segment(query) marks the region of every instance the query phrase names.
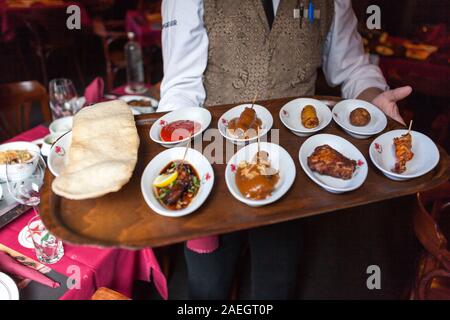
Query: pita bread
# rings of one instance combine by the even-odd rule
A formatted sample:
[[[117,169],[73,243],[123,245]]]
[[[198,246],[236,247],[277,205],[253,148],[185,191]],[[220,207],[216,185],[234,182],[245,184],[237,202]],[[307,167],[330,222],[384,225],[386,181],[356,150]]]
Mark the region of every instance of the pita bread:
[[[136,164],[139,144],[139,138],[131,110],[127,104],[119,99],[114,101],[106,102],[83,108],[75,115],[73,124],[71,145],[68,155],[68,161],[60,176],[55,178],[52,184],[52,190],[56,194],[69,199],[78,200],[98,197],[108,193],[117,191],[130,180]]]

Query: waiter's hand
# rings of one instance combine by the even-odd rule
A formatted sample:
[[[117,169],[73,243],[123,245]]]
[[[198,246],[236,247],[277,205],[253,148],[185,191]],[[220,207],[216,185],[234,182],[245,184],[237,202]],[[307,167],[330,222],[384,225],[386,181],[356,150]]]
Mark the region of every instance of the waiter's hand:
[[[401,100],[405,98],[411,94],[412,90],[411,86],[406,86],[386,91],[380,94],[373,99],[372,103],[378,107],[387,115],[400,123],[405,124],[405,123],[399,112],[399,110],[396,102]]]
[[[412,92],[412,88],[409,86],[406,86],[386,91],[376,88],[369,88],[362,92],[357,98],[368,101],[375,105],[379,108],[387,115],[400,123],[405,124],[405,123],[401,116],[396,102],[401,100],[407,97]]]

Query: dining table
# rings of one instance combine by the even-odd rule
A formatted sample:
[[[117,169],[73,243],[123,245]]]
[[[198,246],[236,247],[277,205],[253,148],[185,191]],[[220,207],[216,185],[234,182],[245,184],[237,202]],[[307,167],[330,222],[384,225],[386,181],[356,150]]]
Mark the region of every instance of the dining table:
[[[281,199],[269,205],[258,207],[251,207],[235,199],[228,189],[225,180],[226,161],[212,164],[214,175],[214,183],[211,193],[201,207],[191,214],[180,217],[168,217],[157,214],[146,203],[141,190],[141,177],[145,168],[149,162],[166,148],[152,141],[149,136],[150,127],[165,113],[157,113],[135,116],[136,127],[140,140],[137,163],[130,181],[119,191],[93,199],[71,200],[58,196],[52,191],[51,186],[54,177],[50,172],[46,172],[40,207],[42,219],[51,232],[69,243],[109,247],[138,248],[165,246],[189,240],[242,230],[323,214],[405,196],[433,188],[449,180],[450,176],[450,158],[444,149],[438,146],[440,161],[435,168],[423,176],[405,181],[396,181],[389,179],[370,162],[369,147],[375,136],[368,139],[358,139],[349,135],[333,121],[321,132],[340,136],[352,143],[363,154],[368,165],[367,180],[356,190],[340,194],[329,193],[313,182],[302,169],[299,162],[299,149],[307,138],[295,135],[282,124],[279,114],[283,105],[296,97],[259,101],[255,102],[267,108],[273,118],[273,129],[267,137],[267,142],[275,138],[277,143],[286,150],[295,162],[296,172],[291,173],[296,176],[293,185]],[[222,105],[207,107],[213,117],[209,128],[217,129],[220,116],[235,105]],[[225,151],[228,148],[238,148],[222,137],[213,135],[203,140],[206,144],[217,139]],[[381,133],[406,127],[388,117],[387,127]],[[315,98],[326,102],[330,107],[341,99],[336,97],[315,96]]]
[[[168,299],[168,290],[165,276],[152,249],[148,247],[140,250],[130,250],[118,248],[108,248],[93,246],[74,245],[64,241],[64,256],[57,262],[50,265],[43,265],[38,262],[33,246],[29,246],[24,238],[29,240],[27,224],[36,214],[32,208],[0,229],[0,251],[5,252],[19,261],[27,261],[46,276],[60,284],[60,288],[50,288],[39,283],[18,277],[13,277],[18,285],[20,299],[49,299],[72,300],[89,300],[97,289],[104,287],[114,290],[128,297],[132,297],[134,280],[139,280],[153,283],[160,296],[164,299]],[[50,132],[46,124],[37,126],[5,142],[22,141],[31,142],[44,137]],[[6,191],[6,184],[0,185]],[[0,273],[3,268],[0,264]]]

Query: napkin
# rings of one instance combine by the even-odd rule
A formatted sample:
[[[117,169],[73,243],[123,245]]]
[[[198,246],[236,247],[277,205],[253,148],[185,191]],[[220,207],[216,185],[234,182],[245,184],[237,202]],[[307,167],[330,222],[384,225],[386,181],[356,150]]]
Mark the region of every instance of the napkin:
[[[206,253],[210,253],[214,251],[218,248],[219,244],[219,237],[217,236],[207,236],[209,237],[204,237],[187,241],[187,248],[197,253],[203,254]]]
[[[35,281],[52,288],[59,288],[60,284],[47,277],[38,271],[22,264],[14,259],[4,252],[0,251],[0,270],[10,274]]]
[[[103,100],[104,88],[104,82],[102,78],[101,77],[97,77],[86,87],[84,95],[86,101],[86,105],[97,103]]]

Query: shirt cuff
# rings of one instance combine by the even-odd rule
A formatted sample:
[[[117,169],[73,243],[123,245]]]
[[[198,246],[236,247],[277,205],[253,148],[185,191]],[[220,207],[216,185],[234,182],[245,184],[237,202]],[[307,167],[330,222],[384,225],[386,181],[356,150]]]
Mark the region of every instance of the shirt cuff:
[[[188,107],[200,107],[196,104],[190,99],[181,94],[177,94],[172,96],[164,97],[161,99],[158,105],[156,112],[166,112]]]

